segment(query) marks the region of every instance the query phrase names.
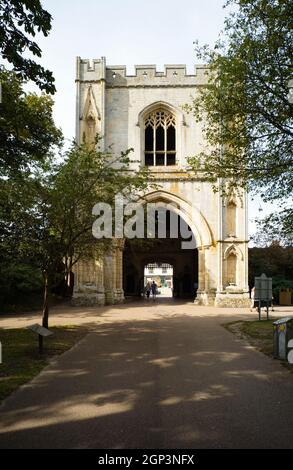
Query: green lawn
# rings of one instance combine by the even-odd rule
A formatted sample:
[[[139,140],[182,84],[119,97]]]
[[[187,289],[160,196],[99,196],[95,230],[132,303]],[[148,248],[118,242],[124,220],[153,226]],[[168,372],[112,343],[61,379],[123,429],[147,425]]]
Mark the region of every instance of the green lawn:
[[[38,335],[27,329],[0,329],[0,340],[2,344],[2,364],[0,364],[0,402],[9,395],[21,385],[32,379],[35,376],[49,363],[50,358],[56,355],[61,354],[70,348],[83,337],[89,331],[85,327],[75,326],[61,326],[49,328],[54,334],[48,338],[44,338],[44,352],[41,357],[38,352]]]
[[[273,358],[273,322],[277,320],[277,318],[271,318],[270,320],[254,321],[237,321],[225,324],[222,325],[228,330],[237,336],[245,340],[250,344],[260,351],[269,356]],[[280,361],[284,365],[290,369],[293,373],[293,367],[285,361]]]

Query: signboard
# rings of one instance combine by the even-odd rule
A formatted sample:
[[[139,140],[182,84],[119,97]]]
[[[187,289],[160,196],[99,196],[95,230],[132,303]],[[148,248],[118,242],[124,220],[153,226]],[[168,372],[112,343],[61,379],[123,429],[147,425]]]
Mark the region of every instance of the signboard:
[[[52,335],[53,333],[44,327],[38,324],[34,324],[27,327],[27,329],[28,329],[42,336],[42,337],[46,337]]]
[[[255,301],[259,301],[270,302],[272,301],[272,278],[268,278],[265,274],[263,274],[259,277],[255,277]]]

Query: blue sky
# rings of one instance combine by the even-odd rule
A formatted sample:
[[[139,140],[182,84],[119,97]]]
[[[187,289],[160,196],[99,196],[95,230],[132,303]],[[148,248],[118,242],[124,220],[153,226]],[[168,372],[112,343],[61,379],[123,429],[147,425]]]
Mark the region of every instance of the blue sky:
[[[189,72],[193,70],[194,64],[198,62],[195,56],[193,42],[198,39],[200,43],[213,44],[223,28],[227,11],[222,8],[225,1],[219,0],[126,0],[122,1],[114,0],[43,0],[42,5],[53,15],[53,26],[50,34],[46,39],[38,35],[37,40],[43,52],[41,64],[53,71],[56,81],[57,92],[55,96],[54,117],[57,125],[61,127],[66,138],[70,139],[74,136],[75,120],[75,57],[94,58],[105,56],[108,65],[127,65],[128,73],[132,73],[134,64],[157,64],[157,69],[162,69],[165,64],[186,64]],[[258,214],[259,207],[263,208],[262,215],[268,212],[268,208],[258,198],[250,202],[250,220]],[[255,230],[254,224],[250,222],[250,234]]]

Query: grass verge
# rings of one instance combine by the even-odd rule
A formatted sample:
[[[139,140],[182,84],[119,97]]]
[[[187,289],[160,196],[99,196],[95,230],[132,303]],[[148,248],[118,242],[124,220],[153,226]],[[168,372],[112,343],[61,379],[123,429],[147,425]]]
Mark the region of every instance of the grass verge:
[[[72,347],[76,343],[86,335],[89,330],[87,328],[78,326],[60,326],[49,328],[53,335],[44,339],[44,353],[39,356],[38,347],[38,335],[27,329],[0,329],[0,339],[2,346],[2,364],[0,364],[0,402],[14,391],[21,385],[29,381],[35,376],[47,365],[54,356],[61,354]]]
[[[247,321],[236,321],[224,324],[222,326],[234,334],[239,338],[243,339],[258,350],[267,355],[273,358],[273,322],[277,320],[277,318],[271,318],[270,320],[254,321],[249,320]],[[280,361],[282,364],[292,372],[293,372],[293,366],[289,364],[285,361]]]

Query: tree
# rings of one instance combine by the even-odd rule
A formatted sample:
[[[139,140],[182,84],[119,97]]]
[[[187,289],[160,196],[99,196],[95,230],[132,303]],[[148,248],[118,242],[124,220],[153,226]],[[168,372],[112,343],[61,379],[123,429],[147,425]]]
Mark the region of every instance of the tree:
[[[101,256],[110,246],[111,240],[106,239],[96,240],[92,233],[92,226],[95,218],[91,211],[97,202],[105,202],[113,206],[115,195],[119,193],[131,194],[133,199],[140,194],[148,187],[148,170],[144,168],[135,173],[129,171],[131,149],[123,152],[118,156],[114,157],[110,150],[103,151],[98,147],[93,147],[86,144],[78,145],[74,143],[66,155],[65,161],[59,166],[51,177],[52,190],[50,191],[49,206],[47,217],[50,234],[54,233],[54,240],[57,244],[57,249],[52,254],[52,271],[53,276],[61,253],[64,264],[64,273],[67,280],[73,267],[80,259],[84,259]],[[47,324],[48,314],[48,304],[45,294],[43,313],[43,323]],[[50,271],[47,278],[50,285]],[[52,251],[49,245],[47,251]],[[99,138],[96,142],[98,146]]]
[[[214,49],[197,47],[197,54],[209,64],[208,85],[198,92],[189,111],[194,113],[196,120],[203,122],[203,130],[209,146],[203,151],[189,160],[194,171],[202,171],[207,179],[213,181],[217,178],[228,180],[230,187],[242,186],[251,189],[260,188],[262,196],[267,200],[286,198],[293,192],[293,178],[292,137],[293,133],[292,114],[292,104],[288,101],[289,83],[292,72],[291,64],[292,50],[291,34],[292,3],[288,0],[228,0],[227,5],[238,8],[228,16],[225,23],[225,42],[217,42]]]
[[[53,99],[49,96],[44,94],[40,96],[33,93],[25,93],[23,89],[23,83],[14,72],[9,72],[2,69],[0,72],[0,80],[2,84],[2,102],[0,105],[0,139],[1,143],[0,164],[0,177],[10,177],[20,174],[29,173],[41,164],[45,164],[49,155],[53,156],[55,151],[62,145],[62,134],[60,130],[56,128],[52,115]]]
[[[0,0],[0,52],[3,58],[13,65],[13,69],[21,80],[32,80],[38,85],[40,89],[52,94],[56,91],[54,84],[53,74],[31,59],[26,57],[26,51],[31,52],[34,56],[41,57],[41,49],[32,38],[36,36],[36,32],[41,33],[47,37],[51,29],[52,17],[47,11],[43,9],[40,0],[26,0],[22,1],[14,0]]]
[[[37,288],[40,271],[31,254],[23,250],[22,241],[24,237],[23,230],[30,225],[27,220],[30,207],[32,186],[39,172],[44,172],[52,160],[62,143],[62,132],[55,126],[52,116],[53,99],[47,95],[38,96],[31,93],[24,93],[22,81],[14,73],[0,69],[0,78],[2,85],[2,102],[0,106],[0,139],[1,143],[0,164],[0,263],[1,305],[12,298],[16,301],[20,290],[13,291],[16,284],[29,285],[31,291]],[[35,282],[30,284],[30,279],[35,271]]]
[[[293,246],[283,246],[277,241],[272,241],[274,242],[268,243],[261,247],[254,247],[249,249],[249,284],[251,288],[254,286],[254,280],[255,276],[259,276],[264,272],[268,277],[272,277],[273,283],[273,295],[275,302],[279,302],[279,294],[280,288],[293,288]]]
[[[116,158],[108,151],[104,152],[97,148],[92,148],[85,144],[79,145],[73,144],[71,149],[67,152],[63,161],[57,165],[53,165],[45,172],[35,173],[33,178],[27,182],[26,187],[22,186],[18,194],[12,189],[13,200],[9,201],[13,216],[9,217],[9,222],[5,227],[5,241],[19,257],[31,256],[42,271],[44,281],[43,326],[48,327],[49,313],[49,298],[52,287],[60,280],[60,276],[68,276],[74,264],[82,258],[87,258],[101,255],[109,246],[110,240],[96,240],[92,234],[92,225],[94,221],[92,210],[97,202],[113,203],[115,194],[123,192],[127,194],[140,194],[147,186],[148,173],[145,168],[136,173],[129,171],[129,155],[131,150],[124,151]],[[58,268],[62,262],[64,267],[61,273]]]
[[[287,209],[272,213],[262,219],[257,220],[257,232],[254,237],[255,243],[259,246],[265,247],[269,246],[277,241],[281,246],[286,247],[293,247],[293,226],[292,222],[293,218],[293,208],[287,208]]]
[[[254,277],[264,272],[269,276],[273,277],[273,297],[277,303],[279,299],[280,288],[293,288],[293,208],[287,208],[278,212],[274,212],[263,218],[257,220],[257,231],[253,238],[256,246],[249,250],[249,282],[252,287],[254,283]]]

